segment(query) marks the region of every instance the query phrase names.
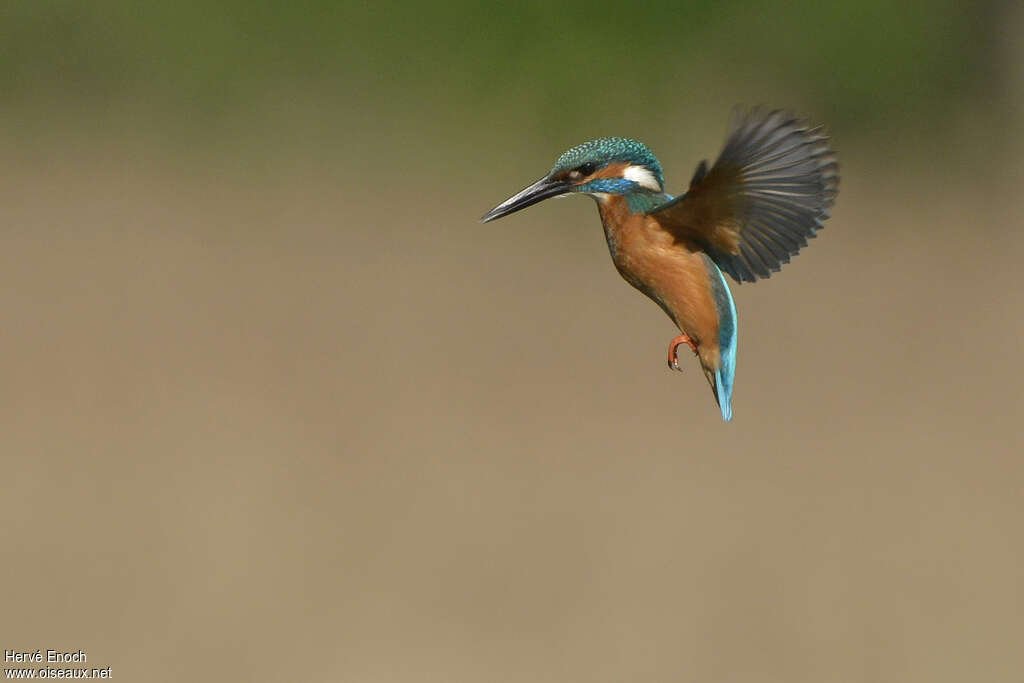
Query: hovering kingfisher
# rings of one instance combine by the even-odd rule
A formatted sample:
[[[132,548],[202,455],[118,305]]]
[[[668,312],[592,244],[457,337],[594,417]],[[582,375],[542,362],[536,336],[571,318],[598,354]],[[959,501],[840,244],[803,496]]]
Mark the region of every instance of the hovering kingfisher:
[[[812,127],[783,111],[738,111],[719,157],[711,168],[701,160],[686,192],[675,198],[665,192],[661,164],[646,146],[635,140],[612,137],[586,142],[565,152],[545,176],[485,214],[481,222],[492,221],[552,197],[581,193],[595,197],[613,262],[623,278],[658,304],[682,332],[668,346],[668,366],[680,371],[677,348],[684,343],[697,355],[725,421],[730,421],[737,338],[737,313],[723,270],[739,283],[770,277],[821,229],[838,192],[838,164],[821,127]]]

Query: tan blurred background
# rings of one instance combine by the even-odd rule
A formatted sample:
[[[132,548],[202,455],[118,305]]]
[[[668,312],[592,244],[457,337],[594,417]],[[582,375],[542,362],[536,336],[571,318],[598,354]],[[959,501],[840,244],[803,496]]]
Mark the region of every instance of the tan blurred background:
[[[927,2],[905,9],[877,0],[826,3],[527,3],[516,7],[375,5],[317,2],[89,3],[40,0],[6,3],[1,11],[0,153],[0,447],[4,488],[0,503],[0,648],[81,650],[120,681],[314,680],[350,682],[503,681],[1021,681],[1024,676],[1024,447],[1022,144],[1024,14],[1012,3]],[[734,422],[723,424],[697,365],[677,376],[663,366],[671,322],[615,274],[590,201],[550,202],[495,224],[479,225],[480,214],[545,171],[564,148],[602,134],[640,137],[659,154],[672,190],[683,187],[698,160],[717,154],[733,104],[787,106],[830,126],[843,165],[840,197],[824,233],[771,281],[733,288],[741,320]]]

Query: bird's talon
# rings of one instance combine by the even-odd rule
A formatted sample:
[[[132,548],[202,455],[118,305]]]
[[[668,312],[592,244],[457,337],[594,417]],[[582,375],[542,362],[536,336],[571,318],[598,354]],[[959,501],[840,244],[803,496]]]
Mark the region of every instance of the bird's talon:
[[[670,369],[682,372],[679,362],[677,352],[679,345],[686,343],[696,354],[697,350],[697,345],[686,335],[681,335],[671,341],[668,350],[668,364]]]

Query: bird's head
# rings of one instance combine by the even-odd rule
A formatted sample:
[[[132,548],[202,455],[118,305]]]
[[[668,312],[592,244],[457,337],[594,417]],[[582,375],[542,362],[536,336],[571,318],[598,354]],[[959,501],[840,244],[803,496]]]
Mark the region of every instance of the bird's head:
[[[574,147],[560,156],[549,173],[534,183],[508,199],[484,215],[481,220],[486,222],[500,218],[549,198],[576,193],[588,194],[600,198],[610,195],[627,195],[639,192],[662,193],[664,189],[662,170],[659,162],[646,146],[635,140],[611,137],[593,140]]]

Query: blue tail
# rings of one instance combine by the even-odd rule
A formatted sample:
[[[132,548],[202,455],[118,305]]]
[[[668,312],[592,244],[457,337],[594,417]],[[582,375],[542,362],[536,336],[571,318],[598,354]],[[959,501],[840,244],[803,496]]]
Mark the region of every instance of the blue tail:
[[[713,386],[724,421],[730,421],[732,417],[731,403],[735,370],[737,331],[737,317],[734,303],[726,282],[720,270],[709,257],[705,259],[711,278],[711,287],[719,319],[719,346],[721,358],[721,364],[714,372]]]
[[[732,389],[732,368],[727,370],[723,367],[715,371],[715,388],[723,419],[726,422],[731,421],[732,417],[731,397]]]

